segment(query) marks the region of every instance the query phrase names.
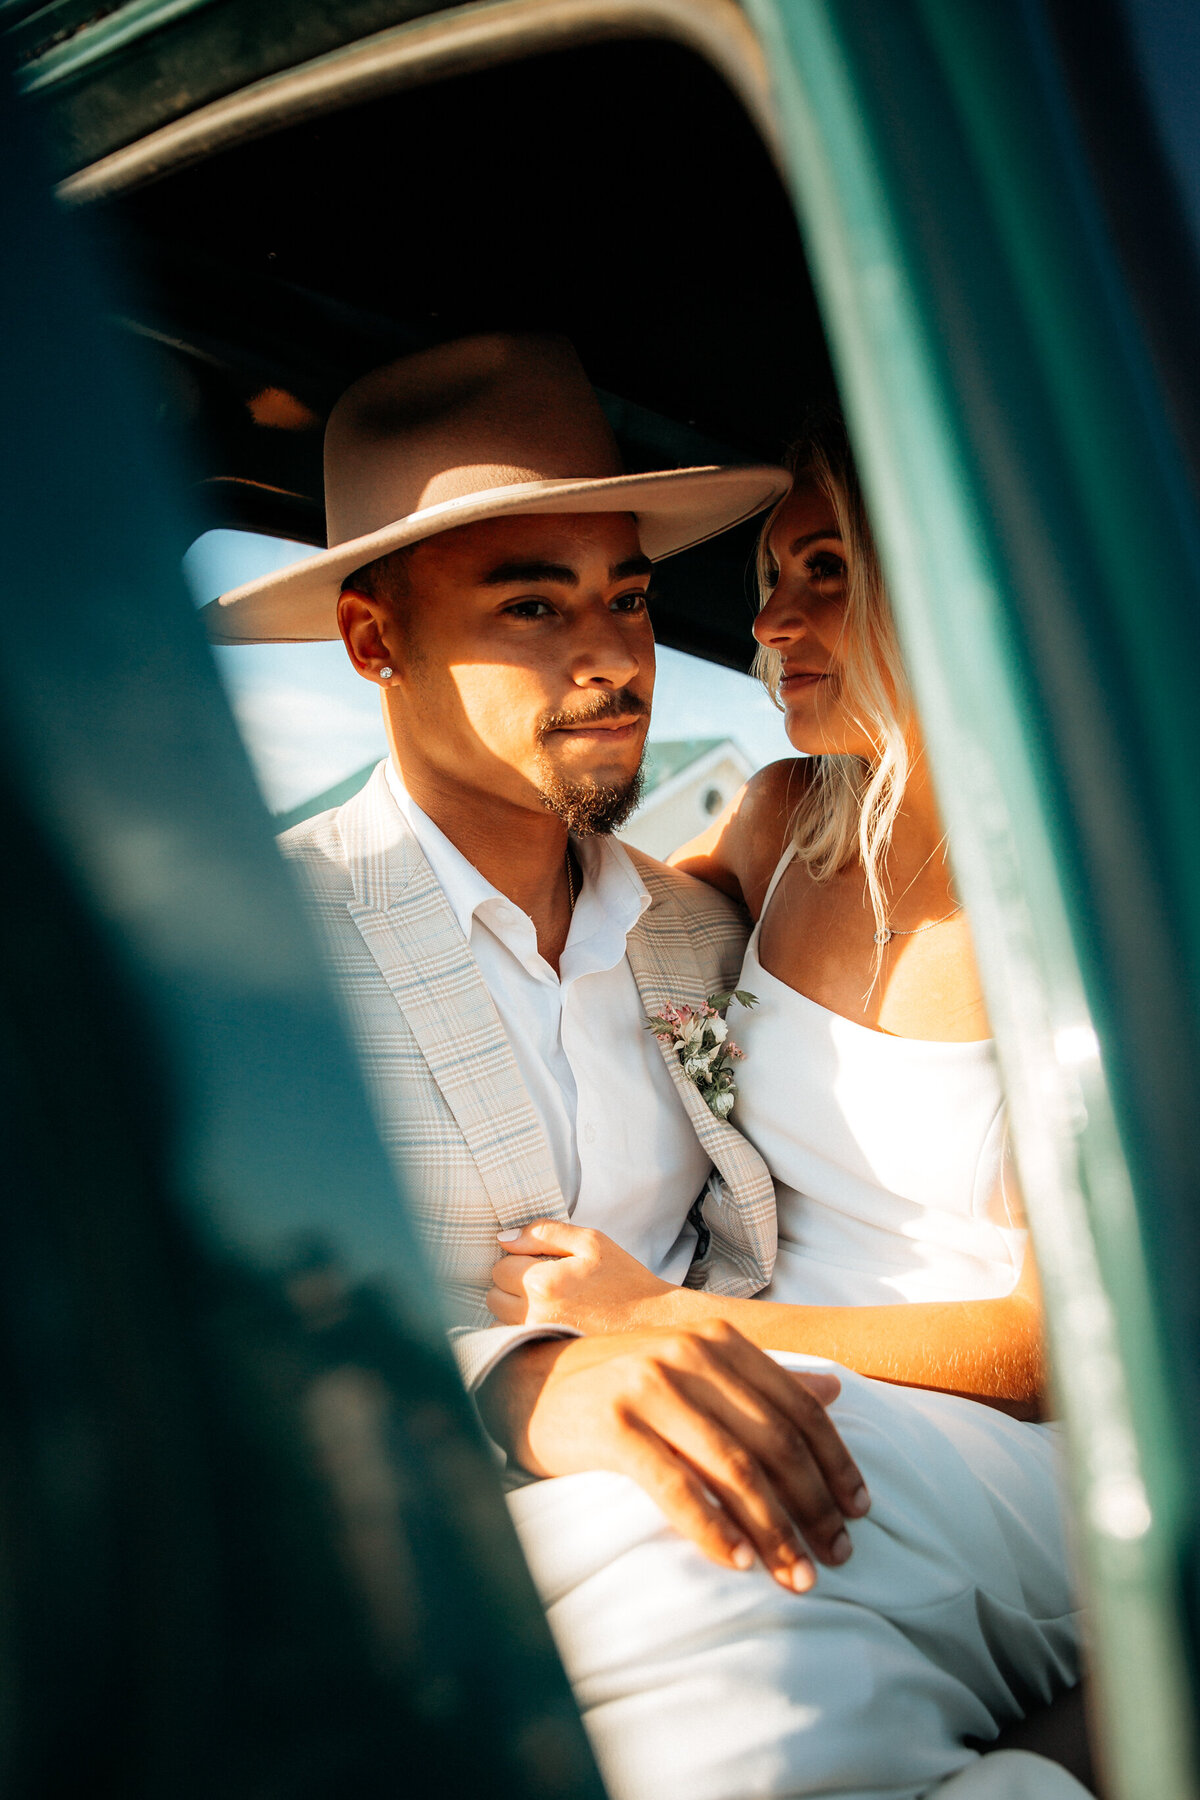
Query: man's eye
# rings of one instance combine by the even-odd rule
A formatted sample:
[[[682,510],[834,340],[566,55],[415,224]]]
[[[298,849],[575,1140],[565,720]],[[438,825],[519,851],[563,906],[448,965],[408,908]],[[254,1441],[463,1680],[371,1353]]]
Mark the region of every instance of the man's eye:
[[[511,616],[526,619],[531,619],[549,616],[554,609],[546,601],[538,599],[526,599],[511,604],[503,610]]]
[[[647,597],[645,590],[623,594],[616,597],[611,603],[611,610],[628,613],[637,613],[645,608]]]

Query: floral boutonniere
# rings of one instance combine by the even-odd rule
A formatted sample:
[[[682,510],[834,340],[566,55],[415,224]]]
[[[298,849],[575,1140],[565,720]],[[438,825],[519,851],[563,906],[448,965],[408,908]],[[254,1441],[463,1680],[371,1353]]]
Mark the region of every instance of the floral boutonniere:
[[[667,1004],[662,1013],[649,1019],[647,1027],[661,1042],[673,1048],[687,1079],[696,1086],[706,1104],[719,1120],[726,1120],[737,1098],[733,1063],[745,1056],[729,1036],[725,1015],[732,1000],[749,1009],[757,1004],[756,996],[744,990],[711,994],[701,1006]]]

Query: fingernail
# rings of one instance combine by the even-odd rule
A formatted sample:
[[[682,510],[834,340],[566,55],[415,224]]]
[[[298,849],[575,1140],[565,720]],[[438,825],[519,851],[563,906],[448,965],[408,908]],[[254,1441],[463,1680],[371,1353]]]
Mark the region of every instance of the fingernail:
[[[741,1570],[747,1570],[752,1567],[755,1561],[755,1554],[751,1545],[743,1539],[731,1547],[731,1559],[735,1567]]]
[[[510,1242],[515,1240],[522,1235],[522,1228],[509,1228],[496,1233],[497,1240],[503,1242]]]
[[[861,1485],[852,1498],[850,1504],[852,1513],[855,1517],[864,1515],[870,1510],[871,1498],[865,1485]]]
[[[830,1560],[835,1566],[840,1565],[847,1561],[852,1553],[852,1544],[848,1533],[842,1529],[830,1544],[829,1556]]]
[[[797,1593],[804,1593],[812,1588],[816,1580],[816,1572],[812,1563],[806,1558],[801,1558],[789,1569],[783,1572],[784,1581]]]

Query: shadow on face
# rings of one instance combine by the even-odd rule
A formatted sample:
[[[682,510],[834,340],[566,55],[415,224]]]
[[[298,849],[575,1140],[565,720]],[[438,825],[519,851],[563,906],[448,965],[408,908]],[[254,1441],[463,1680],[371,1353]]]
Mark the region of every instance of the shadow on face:
[[[464,526],[422,541],[404,554],[391,594],[382,599],[344,592],[338,611],[343,635],[359,673],[379,681],[382,666],[394,672],[381,683],[392,751],[408,784],[453,784],[483,797],[542,812],[574,795],[582,810],[573,828],[587,829],[587,796],[607,797],[634,789],[648,727],[654,677],[654,644],[645,601],[652,566],[642,552],[632,514],[517,515]]]

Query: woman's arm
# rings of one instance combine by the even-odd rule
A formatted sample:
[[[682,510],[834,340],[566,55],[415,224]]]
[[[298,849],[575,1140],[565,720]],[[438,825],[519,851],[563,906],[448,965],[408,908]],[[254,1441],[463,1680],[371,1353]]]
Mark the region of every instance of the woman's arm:
[[[670,865],[698,878],[746,905],[755,918],[786,841],[791,819],[808,780],[808,758],[789,758],[757,771],[706,831],[674,852],[668,860]]]
[[[500,1321],[570,1324],[588,1334],[696,1324],[722,1318],[763,1349],[788,1350],[822,1356],[876,1379],[963,1395],[1029,1420],[1041,1417],[1045,1377],[1039,1284],[1031,1251],[1027,1250],[1017,1288],[1001,1299],[868,1306],[804,1306],[712,1295],[663,1283],[601,1233],[545,1219],[503,1242],[508,1255],[496,1266],[486,1303]]]
[[[998,1299],[936,1303],[916,1302],[882,1306],[805,1307],[715,1296],[678,1288],[650,1309],[661,1323],[684,1323],[701,1318],[722,1317],[763,1349],[802,1349],[877,1379],[949,1392],[987,1402],[1024,1419],[1041,1417],[1045,1375],[1039,1288],[1032,1258],[1028,1253],[1020,1281],[1011,1295]]]

